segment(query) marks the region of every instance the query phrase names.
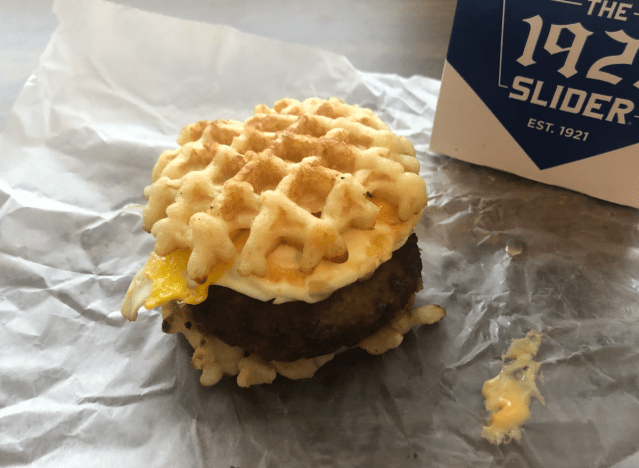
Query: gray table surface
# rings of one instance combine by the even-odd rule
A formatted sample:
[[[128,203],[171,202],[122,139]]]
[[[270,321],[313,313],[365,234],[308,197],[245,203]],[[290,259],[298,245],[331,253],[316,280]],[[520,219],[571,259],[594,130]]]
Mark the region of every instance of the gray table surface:
[[[346,56],[359,70],[388,73],[396,73],[403,76],[419,75],[440,78],[449,39],[456,2],[452,0],[325,0],[321,2],[309,2],[297,0],[245,0],[234,2],[215,0],[116,0],[116,3],[177,17],[233,26],[243,31],[290,42],[308,44]],[[6,118],[22,87],[38,64],[39,58],[57,25],[57,20],[52,10],[54,0],[1,0],[0,5],[0,120],[0,132]]]

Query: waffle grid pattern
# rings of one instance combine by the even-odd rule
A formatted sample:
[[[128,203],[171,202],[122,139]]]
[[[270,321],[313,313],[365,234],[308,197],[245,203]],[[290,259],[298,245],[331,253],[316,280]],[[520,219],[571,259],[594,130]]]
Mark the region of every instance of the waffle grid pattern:
[[[381,199],[393,206],[400,221],[407,221],[422,211],[426,204],[426,191],[412,144],[405,138],[395,135],[371,110],[348,105],[337,99],[324,100],[313,98],[302,102],[286,99],[277,102],[272,109],[262,105],[255,107],[254,115],[244,122],[224,120],[197,122],[184,128],[178,140],[179,149],[166,151],[161,155],[152,172],[152,184],[144,190],[148,202],[143,214],[144,228],[156,237],[155,253],[163,257],[177,249],[191,250],[186,272],[191,280],[202,283],[216,264],[234,259],[239,276],[264,276],[267,271],[267,255],[283,243],[299,249],[298,271],[309,274],[323,259],[340,264],[348,259],[348,250],[342,234],[349,229],[369,230],[374,228],[379,208],[370,198]],[[237,240],[243,233],[249,235],[238,254]]]

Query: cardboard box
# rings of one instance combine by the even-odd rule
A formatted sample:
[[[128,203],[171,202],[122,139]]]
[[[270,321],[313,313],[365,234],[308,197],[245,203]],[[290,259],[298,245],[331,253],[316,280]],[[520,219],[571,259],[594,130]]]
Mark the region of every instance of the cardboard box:
[[[639,0],[612,1],[606,0],[458,0],[453,28],[431,140],[432,151],[470,162],[510,172],[530,179],[571,189],[602,199],[639,208]]]

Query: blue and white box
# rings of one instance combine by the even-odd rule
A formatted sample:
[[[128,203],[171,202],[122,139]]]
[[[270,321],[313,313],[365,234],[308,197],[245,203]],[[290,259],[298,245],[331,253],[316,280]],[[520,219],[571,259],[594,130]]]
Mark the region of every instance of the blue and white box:
[[[470,162],[506,171],[534,180],[575,190],[607,201],[639,208],[639,0],[612,1],[608,0],[458,0],[457,9],[436,113],[431,145],[433,151]]]

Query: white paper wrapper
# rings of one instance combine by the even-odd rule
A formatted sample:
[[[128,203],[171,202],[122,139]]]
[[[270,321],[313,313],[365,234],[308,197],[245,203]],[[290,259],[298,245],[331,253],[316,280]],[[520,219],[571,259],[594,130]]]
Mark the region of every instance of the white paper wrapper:
[[[322,467],[634,467],[639,465],[639,212],[426,152],[440,82],[420,77],[407,78],[358,72],[344,58],[313,49],[261,38],[226,27],[189,22],[155,15],[96,0],[55,2],[60,25],[17,101],[0,141],[0,466],[63,467]],[[442,323],[410,332],[400,347],[376,358],[358,350],[337,356],[311,379],[293,382],[280,377],[271,385],[241,389],[228,377],[210,389],[199,385],[199,372],[189,368],[191,349],[183,338],[161,333],[159,311],[142,312],[136,323],[125,322],[118,311],[130,280],[152,250],[154,239],[141,229],[141,216],[126,205],[144,202],[143,188],[150,183],[150,171],[160,151],[173,146],[181,126],[201,119],[246,118],[256,104],[311,96],[340,98],[375,110],[395,131],[414,140],[429,189],[430,205],[417,231],[424,262],[424,288],[416,305],[438,303],[449,311]],[[483,381],[498,374],[500,353],[531,328],[546,332],[539,354],[545,383],[539,385],[547,405],[535,401],[521,441],[497,448],[478,437],[487,416],[480,391]]]

